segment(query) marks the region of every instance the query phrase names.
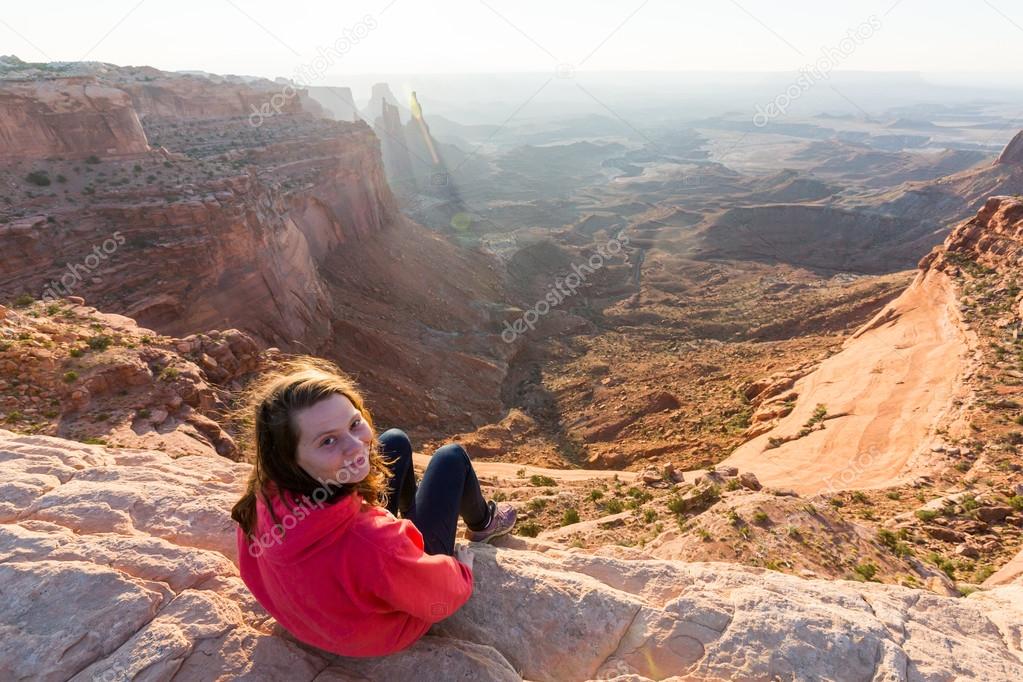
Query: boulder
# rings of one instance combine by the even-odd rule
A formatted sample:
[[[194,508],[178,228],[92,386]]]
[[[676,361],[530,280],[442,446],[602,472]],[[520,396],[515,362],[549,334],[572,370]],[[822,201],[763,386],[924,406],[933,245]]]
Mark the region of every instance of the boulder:
[[[931,537],[941,541],[953,543],[962,543],[965,539],[965,534],[946,527],[935,525],[924,525],[923,530]]]
[[[1002,505],[982,507],[976,509],[977,518],[987,523],[997,523],[1002,521],[1013,511],[1011,507]]]
[[[979,550],[974,546],[964,543],[956,547],[955,553],[960,556],[976,559],[980,556]]]
[[[756,476],[751,472],[743,472],[738,478],[740,484],[745,488],[756,491],[761,490],[762,486]]]

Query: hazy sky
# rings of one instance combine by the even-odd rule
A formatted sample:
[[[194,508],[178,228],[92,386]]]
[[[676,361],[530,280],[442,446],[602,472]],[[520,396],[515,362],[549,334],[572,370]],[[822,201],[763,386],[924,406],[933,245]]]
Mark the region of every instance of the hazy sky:
[[[580,71],[681,70],[795,70],[815,62],[826,48],[837,48],[850,30],[872,22],[871,34],[842,56],[835,68],[849,70],[885,70],[1019,72],[1023,63],[1023,7],[1018,0],[865,0],[851,4],[813,0],[646,0],[396,0],[311,2],[304,0],[111,0],[35,2],[6,3],[0,18],[0,54],[11,53],[29,61],[93,59],[121,64],[146,64],[169,70],[197,70],[266,76],[292,76],[298,68],[312,68],[320,47],[330,57],[311,72],[325,83],[342,82],[344,74],[381,73],[554,71],[558,65]]]

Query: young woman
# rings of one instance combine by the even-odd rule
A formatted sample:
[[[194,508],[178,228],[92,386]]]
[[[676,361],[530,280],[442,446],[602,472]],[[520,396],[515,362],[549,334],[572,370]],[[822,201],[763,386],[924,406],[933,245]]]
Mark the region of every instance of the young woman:
[[[403,432],[394,428],[375,438],[371,417],[355,384],[331,363],[303,356],[251,387],[242,415],[250,429],[256,459],[244,494],[231,511],[236,522],[240,575],[258,602],[290,633],[311,645],[346,656],[381,656],[410,646],[434,624],[453,614],[473,593],[473,556],[467,547],[455,548],[457,519],[464,519],[467,539],[481,543],[511,531],[516,518],[513,506],[485,501],[469,458],[461,446],[451,443],[436,450],[418,487],[413,468],[411,443]]]

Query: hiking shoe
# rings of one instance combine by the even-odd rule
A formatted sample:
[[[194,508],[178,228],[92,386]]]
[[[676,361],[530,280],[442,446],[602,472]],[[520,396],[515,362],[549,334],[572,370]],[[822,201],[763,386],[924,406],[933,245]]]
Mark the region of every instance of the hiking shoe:
[[[467,528],[463,537],[472,542],[487,542],[491,539],[509,533],[515,524],[517,516],[516,508],[507,502],[496,503],[492,500],[488,504],[491,509],[492,516],[490,522],[485,528],[475,531]]]

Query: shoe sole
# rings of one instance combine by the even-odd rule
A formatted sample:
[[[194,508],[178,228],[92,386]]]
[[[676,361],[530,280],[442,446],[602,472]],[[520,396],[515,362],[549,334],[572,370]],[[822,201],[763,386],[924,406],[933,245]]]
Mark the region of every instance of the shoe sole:
[[[497,532],[489,536],[480,542],[488,543],[493,539],[510,533],[512,529],[510,526],[508,529]]]
[[[477,540],[469,540],[472,542],[484,543],[488,543],[491,539],[505,535],[511,532],[511,531],[514,526],[514,522],[509,528],[502,530],[496,532],[490,535],[483,539]]]

